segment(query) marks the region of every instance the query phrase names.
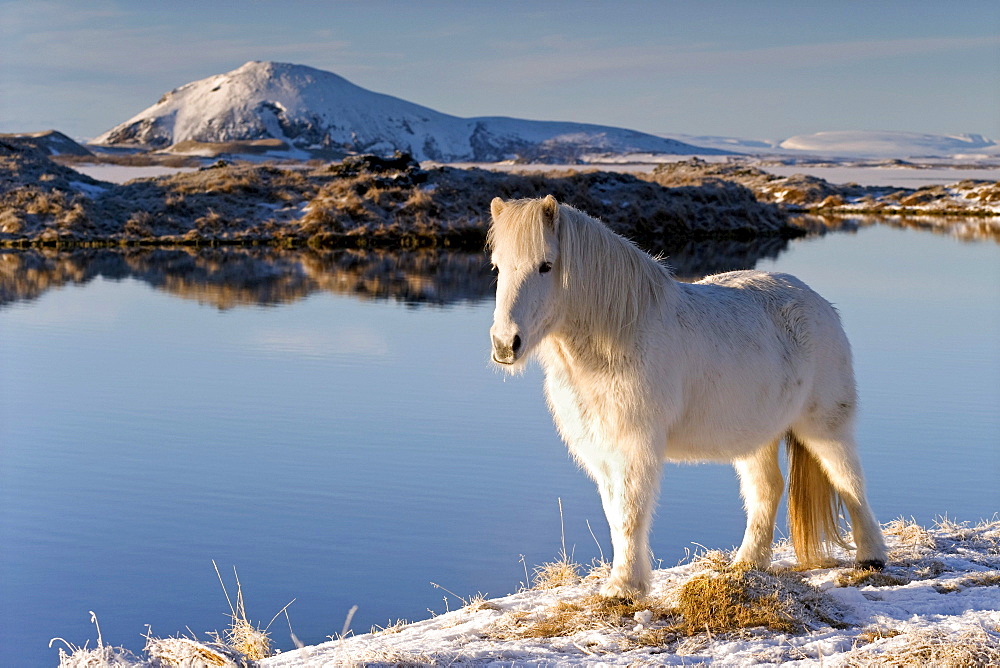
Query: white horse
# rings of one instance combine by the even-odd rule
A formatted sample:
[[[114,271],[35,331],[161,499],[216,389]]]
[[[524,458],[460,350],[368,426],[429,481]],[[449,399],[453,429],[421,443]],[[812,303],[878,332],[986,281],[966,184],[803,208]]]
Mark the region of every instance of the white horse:
[[[749,523],[735,559],[761,569],[769,567],[776,511],[784,484],[778,461],[778,444],[784,437],[789,455],[789,528],[800,565],[829,564],[828,543],[846,545],[838,528],[841,503],[851,515],[858,567],[879,569],[885,566],[886,551],[880,528],[869,507],[853,434],[856,394],[849,344],[833,307],[799,280],[786,274],[740,271],[715,275],[694,284],[677,283],[665,266],[584,213],[549,197],[543,199],[492,201],[488,242],[498,274],[496,305],[491,333],[493,361],[514,372],[533,354],[544,368],[546,397],[557,427],[568,448],[596,482],[610,528],[614,554],[611,575],[600,592],[607,597],[637,598],[648,592],[651,575],[648,534],[663,461],[732,461],[739,477]]]

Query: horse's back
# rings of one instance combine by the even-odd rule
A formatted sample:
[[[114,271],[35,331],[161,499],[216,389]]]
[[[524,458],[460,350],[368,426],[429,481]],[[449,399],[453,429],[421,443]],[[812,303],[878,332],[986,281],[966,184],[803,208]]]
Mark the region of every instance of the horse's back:
[[[791,274],[750,270],[742,270],[711,275],[691,285],[690,298],[705,305],[710,304],[730,317],[738,317],[757,310],[763,311],[780,326],[794,333],[801,328],[818,327],[822,329],[830,327],[841,332],[839,317],[833,306],[805,283]]]
[[[775,272],[767,272],[755,270],[740,270],[710,275],[692,284],[699,286],[716,286],[778,296],[783,295],[789,296],[796,295],[819,295],[801,280],[791,274]]]
[[[752,271],[739,271],[711,276],[683,287],[684,304],[678,311],[685,332],[684,401],[688,408],[672,426],[671,458],[732,456],[743,447],[757,447],[782,434],[808,404],[845,400],[854,395],[849,345],[834,308],[801,280],[787,274]]]

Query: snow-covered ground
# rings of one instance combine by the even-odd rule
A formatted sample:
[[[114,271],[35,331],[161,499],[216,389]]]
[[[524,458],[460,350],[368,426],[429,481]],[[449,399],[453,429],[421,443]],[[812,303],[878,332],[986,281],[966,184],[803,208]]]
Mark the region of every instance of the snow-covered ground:
[[[136,166],[128,166],[104,163],[78,163],[71,166],[79,172],[98,180],[121,184],[134,179],[157,177],[187,171],[193,171],[197,168],[187,167],[170,167],[162,165]]]
[[[62,651],[60,667],[119,667],[152,668],[164,665],[278,668],[353,666],[572,666],[576,665],[873,666],[1000,666],[1000,517],[973,525],[942,519],[930,530],[900,518],[885,526],[890,563],[884,572],[854,570],[846,553],[839,553],[837,567],[796,571],[790,548],[779,544],[772,570],[765,572],[729,567],[727,554],[715,550],[676,567],[656,570],[650,595],[637,603],[610,601],[596,596],[608,566],[599,566],[568,584],[530,589],[497,599],[453,597],[460,609],[410,623],[402,621],[357,636],[348,631],[350,611],[343,630],[324,644],[302,647],[290,632],[299,649],[255,661],[233,646],[259,650],[252,634],[233,633],[241,624],[205,643],[194,638],[148,639],[145,658],[108,645]]]
[[[366,665],[688,665],[692,664],[826,666],[863,665],[999,665],[1000,645],[1000,520],[972,526],[945,521],[930,531],[904,521],[891,522],[887,529],[891,563],[885,572],[856,581],[857,572],[848,566],[802,571],[802,580],[830,623],[806,618],[799,633],[750,627],[728,631],[673,632],[667,629],[678,622],[660,611],[676,606],[682,586],[701,573],[712,572],[710,559],[656,571],[649,606],[617,621],[578,614],[592,605],[601,578],[588,576],[575,585],[525,591],[498,599],[473,601],[459,610],[420,621],[284,653],[260,663],[268,667]],[[787,547],[778,553],[775,569],[790,569],[795,564]],[[949,652],[977,652],[972,663],[948,663]],[[927,652],[900,659],[925,647]]]

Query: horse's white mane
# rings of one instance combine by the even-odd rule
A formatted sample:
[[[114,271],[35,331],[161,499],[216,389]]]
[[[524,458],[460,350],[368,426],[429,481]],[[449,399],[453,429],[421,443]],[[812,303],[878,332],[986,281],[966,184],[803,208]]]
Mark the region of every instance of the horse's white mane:
[[[567,315],[571,324],[580,325],[596,344],[606,346],[632,342],[636,326],[648,310],[661,308],[676,287],[668,268],[593,217],[566,204],[558,204],[556,218],[559,254],[554,267],[566,293]],[[545,252],[544,226],[545,222],[544,199],[505,201],[502,214],[489,231],[488,240],[489,246],[534,262],[543,259]]]
[[[593,333],[620,340],[631,341],[636,326],[647,311],[661,307],[666,301],[667,291],[675,287],[668,269],[628,240],[613,232],[601,222],[570,206],[561,204],[559,208],[559,235],[562,283],[572,305],[571,315],[587,325]]]

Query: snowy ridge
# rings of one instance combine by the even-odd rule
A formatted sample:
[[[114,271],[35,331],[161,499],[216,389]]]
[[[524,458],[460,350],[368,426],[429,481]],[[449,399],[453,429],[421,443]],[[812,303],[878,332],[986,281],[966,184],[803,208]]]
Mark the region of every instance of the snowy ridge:
[[[700,146],[747,154],[792,157],[899,159],[914,159],[929,158],[968,161],[1000,159],[1000,144],[979,134],[943,135],[882,131],[829,131],[795,136],[782,140],[763,140],[718,136],[697,136],[681,134],[662,134],[661,136]]]
[[[903,158],[921,158],[932,157],[962,159],[982,159],[1000,156],[1000,144],[976,134],[940,135],[897,132],[837,131],[795,136],[780,142],[779,147],[786,150],[836,156]]]
[[[213,143],[278,138],[294,149],[386,154],[399,149],[419,159],[443,162],[521,160],[575,162],[587,154],[724,154],[727,150],[699,148],[675,140],[618,128],[578,123],[521,120],[503,117],[458,118],[391,96],[368,91],[331,72],[294,64],[252,61],[235,70],[183,85],[164,95],[156,104],[96,138],[93,143],[111,145],[146,145],[161,149],[185,141]]]

